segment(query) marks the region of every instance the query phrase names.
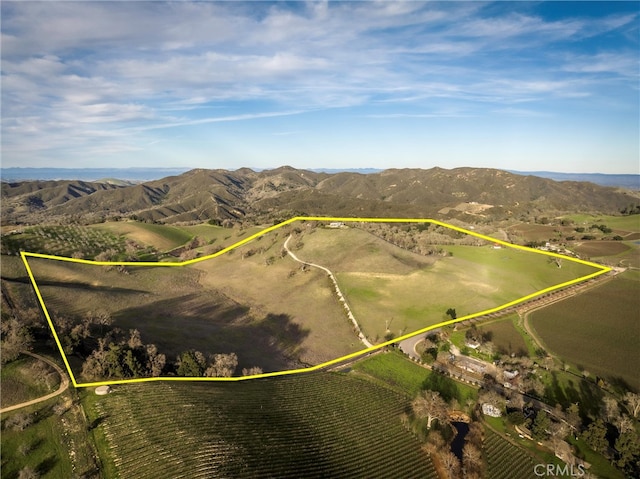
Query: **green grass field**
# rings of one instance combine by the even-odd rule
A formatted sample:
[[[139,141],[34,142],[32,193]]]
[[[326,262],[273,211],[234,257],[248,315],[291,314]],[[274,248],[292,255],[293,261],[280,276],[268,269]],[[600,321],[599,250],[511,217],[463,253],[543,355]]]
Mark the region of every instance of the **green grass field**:
[[[196,236],[205,242],[224,247],[235,243],[248,236],[261,231],[261,227],[253,227],[242,230],[235,228],[225,228],[206,224],[183,226],[173,226],[132,221],[122,221],[118,222],[109,222],[91,226],[97,230],[105,231],[116,235],[120,235],[133,240],[141,244],[151,246],[160,251],[169,251],[184,245]]]
[[[611,216],[603,215],[597,216],[582,214],[564,216],[564,218],[573,220],[578,226],[589,226],[593,224],[604,224],[613,229],[630,232],[640,232],[640,215],[616,216]]]
[[[637,366],[640,360],[640,351],[637,346],[640,338],[638,293],[640,289],[638,274],[634,272],[621,275],[578,296],[568,299],[535,312],[531,316],[531,324],[548,348],[570,363],[581,366],[591,373],[610,378],[621,378],[637,390],[640,389],[640,379],[637,373]]]
[[[363,374],[385,385],[393,388],[413,399],[422,389],[430,389],[438,391],[445,397],[455,397],[462,406],[468,398],[477,401],[477,390],[469,385],[458,382],[426,369],[408,359],[405,355],[396,350],[392,350],[387,352],[379,353],[363,359],[354,364],[353,369],[356,373]]]
[[[509,355],[514,354],[518,356],[529,356],[529,349],[521,333],[514,323],[517,321],[517,315],[511,315],[500,319],[478,324],[477,328],[480,334],[486,333],[490,333],[491,337],[490,341],[494,345],[493,351],[496,353]],[[450,339],[452,343],[461,349],[465,346],[465,335],[469,328],[462,328],[451,333]],[[491,362],[491,357],[485,357],[471,350],[469,354]]]
[[[109,232],[113,234],[125,236],[141,244],[153,246],[160,251],[170,250],[182,245],[192,239],[193,235],[183,229],[174,226],[151,224],[132,221],[120,221],[116,222],[108,222],[91,226],[97,230]]]
[[[1,407],[6,407],[28,401],[45,395],[56,390],[59,384],[60,380],[59,374],[44,362],[30,356],[23,355],[17,359],[7,364],[3,365],[0,371],[0,403]],[[36,375],[36,368],[42,364],[42,374],[38,381],[33,379]]]
[[[334,477],[338,478],[403,477],[435,478],[436,474],[428,455],[421,451],[419,442],[401,425],[400,417],[410,402],[402,395],[351,375],[336,373],[315,373],[307,375],[251,381],[234,384],[187,384],[154,383],[119,386],[110,395],[99,398],[84,396],[90,420],[99,422],[97,428],[106,439],[100,450],[102,463],[112,465],[118,477],[154,478],[159,477],[266,477],[291,478]]]
[[[458,317],[496,307],[548,287],[595,272],[595,268],[564,259],[560,269],[543,254],[506,248],[494,249],[490,247],[456,246],[443,247],[453,256],[437,259],[410,253],[356,228],[343,229],[319,229],[302,237],[302,246],[296,254],[302,259],[328,267],[335,273],[342,290],[365,335],[376,343],[382,341],[388,327],[394,335],[399,336],[448,319],[445,315],[447,309],[455,307]]]
[[[400,352],[392,351],[373,355],[354,364],[353,369],[378,379],[386,384],[396,388],[411,397],[416,396],[423,387],[423,385],[430,373],[428,370],[408,360]]]
[[[40,477],[53,479],[75,477],[92,477],[98,467],[95,461],[95,452],[87,433],[87,424],[81,408],[78,404],[73,404],[74,392],[69,390],[61,395],[39,404],[2,414],[2,432],[1,437],[2,459],[2,478],[18,478],[22,469],[28,467]],[[31,424],[21,430],[8,426],[15,415],[25,415],[31,418]],[[64,405],[64,409],[57,414],[53,411],[55,405]]]

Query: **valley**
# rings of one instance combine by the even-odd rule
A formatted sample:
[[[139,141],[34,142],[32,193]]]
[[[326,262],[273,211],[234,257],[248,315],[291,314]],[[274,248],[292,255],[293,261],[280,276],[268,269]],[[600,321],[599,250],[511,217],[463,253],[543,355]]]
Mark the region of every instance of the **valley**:
[[[78,466],[101,477],[155,477],[161,469],[175,474],[252,476],[270,474],[314,477],[346,470],[349,477],[385,476],[401,470],[435,478],[444,472],[451,421],[442,415],[431,429],[416,408],[417,398],[433,392],[445,401],[446,409],[471,417],[470,443],[483,452],[485,477],[507,478],[513,469],[531,478],[532,463],[566,463],[554,456],[561,444],[551,432],[541,433],[535,426],[544,407],[552,411],[550,432],[564,422],[577,428],[579,441],[570,441],[573,460],[588,462],[598,477],[623,477],[622,470],[607,463],[590,434],[603,407],[615,401],[618,410],[607,419],[612,427],[624,420],[637,427],[633,406],[636,392],[637,297],[640,215],[589,214],[565,209],[510,218],[502,207],[465,208],[455,196],[433,222],[389,222],[315,217],[286,221],[289,209],[280,209],[276,199],[297,190],[282,186],[297,174],[285,169],[279,188],[258,200],[272,209],[231,219],[224,214],[199,221],[141,221],[141,209],[109,216],[108,207],[85,216],[53,216],[50,222],[2,225],[3,324],[3,346],[32,347],[67,369],[73,388],[38,405],[2,415],[9,450],[42,447],[28,437],[46,435],[46,445],[84,414],[89,428],[59,446],[70,459],[53,462],[41,455],[11,463],[13,472],[30,463],[55,475]],[[419,330],[426,337],[415,344],[417,359],[405,356],[396,344]],[[499,419],[483,415],[482,404],[493,404],[504,412]],[[339,445],[347,436],[359,446],[353,454],[344,454]],[[400,205],[368,202],[371,211],[394,211]],[[42,300],[41,305],[19,253],[23,252]],[[96,397],[94,386],[109,383],[111,393]],[[84,433],[96,456],[76,443]],[[47,420],[32,426],[27,421],[36,411]],[[294,457],[288,454],[290,441],[303,444]],[[40,394],[37,382],[18,395]],[[12,425],[25,418],[27,435]],[[168,419],[176,409],[186,412],[177,421]],[[517,431],[540,435],[537,443]],[[41,306],[45,307],[54,330],[49,328]],[[362,419],[373,415],[379,419],[375,425]],[[139,457],[158,458],[144,466]],[[517,414],[533,414],[521,424]],[[9,376],[3,378],[3,387],[12,387]],[[97,212],[104,220],[91,224]],[[578,285],[591,276],[588,288]],[[270,453],[268,464],[257,460]],[[377,447],[385,437],[384,453]]]

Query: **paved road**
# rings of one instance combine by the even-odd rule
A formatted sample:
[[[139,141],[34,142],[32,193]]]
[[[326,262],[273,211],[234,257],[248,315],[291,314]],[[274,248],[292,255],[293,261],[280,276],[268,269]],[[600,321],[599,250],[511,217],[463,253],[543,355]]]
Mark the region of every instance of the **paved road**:
[[[427,332],[418,334],[402,341],[398,345],[403,352],[412,358],[418,360],[420,359],[420,355],[417,353],[416,348],[417,344],[423,340],[426,336],[436,334],[440,332],[440,328],[436,328],[438,329],[431,330]]]
[[[284,244],[284,248],[286,251],[295,261],[308,266],[320,269],[327,273],[334,285],[336,293],[340,302],[342,303],[347,313],[347,315],[352,322],[360,340],[368,348],[373,346],[367,339],[362,332],[360,327],[353,314],[343,294],[340,289],[336,279],[332,272],[327,268],[320,265],[301,260],[288,248],[288,242],[292,237],[290,234]]]
[[[47,358],[31,352],[24,351],[21,353],[29,355],[37,359],[45,362],[55,369],[60,374],[61,382],[58,390],[47,395],[25,402],[4,408],[0,409],[0,413],[8,412],[22,408],[45,401],[59,395],[68,389],[69,385],[69,379],[62,369],[56,364]]]

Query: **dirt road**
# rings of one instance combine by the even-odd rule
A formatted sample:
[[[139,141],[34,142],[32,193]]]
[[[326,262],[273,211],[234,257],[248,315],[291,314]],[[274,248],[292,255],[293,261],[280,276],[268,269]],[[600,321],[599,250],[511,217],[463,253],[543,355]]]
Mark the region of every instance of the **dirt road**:
[[[28,401],[0,409],[0,414],[3,413],[12,411],[45,401],[59,395],[68,389],[69,385],[69,379],[62,369],[56,364],[47,358],[31,352],[23,351],[22,354],[26,354],[45,362],[55,369],[59,374],[61,378],[61,382],[59,387],[56,391],[41,397]]]
[[[329,277],[333,283],[334,287],[339,300],[343,305],[350,320],[351,320],[361,342],[368,348],[373,346],[367,339],[362,332],[360,327],[353,314],[343,294],[340,289],[334,274],[327,268],[323,266],[305,261],[301,260],[289,249],[288,245],[289,241],[293,236],[289,235],[284,244],[284,248],[291,258],[304,265],[317,268],[323,270]]]

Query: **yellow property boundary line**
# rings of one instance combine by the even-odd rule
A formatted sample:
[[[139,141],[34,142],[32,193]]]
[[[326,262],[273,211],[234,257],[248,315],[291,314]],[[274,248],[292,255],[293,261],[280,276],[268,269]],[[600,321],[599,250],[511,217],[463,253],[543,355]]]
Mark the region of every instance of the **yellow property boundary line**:
[[[543,294],[593,278],[611,271],[609,267],[555,253],[513,244],[432,219],[315,217],[298,216],[267,228],[213,254],[182,262],[108,262],[79,259],[27,252],[21,252],[21,257],[62,357],[74,387],[87,387],[158,381],[235,381],[288,375],[316,371],[346,360],[354,358],[399,342],[416,335],[438,328],[496,312]],[[496,307],[432,325],[371,347],[307,368],[280,371],[237,377],[159,377],[128,379],[82,383],[77,382],[64,351],[28,261],[29,257],[92,265],[117,266],[181,267],[218,257],[263,235],[297,221],[365,222],[376,223],[431,223],[511,248],[563,259],[594,267],[598,270],[594,273],[543,289]]]

